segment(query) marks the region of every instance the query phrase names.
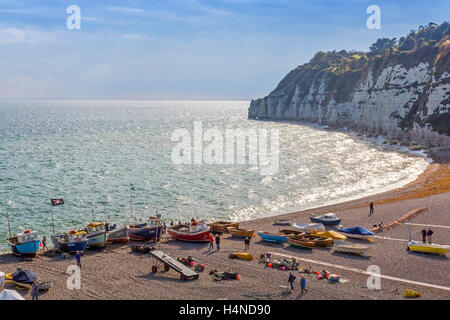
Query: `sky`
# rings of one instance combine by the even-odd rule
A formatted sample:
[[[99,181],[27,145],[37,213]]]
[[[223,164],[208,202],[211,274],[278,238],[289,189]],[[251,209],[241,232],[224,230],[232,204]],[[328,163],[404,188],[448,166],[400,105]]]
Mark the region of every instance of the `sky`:
[[[0,0],[0,99],[210,99],[249,100],[267,95],[289,71],[311,59],[316,52],[342,49],[367,51],[370,45],[381,37],[400,37],[428,22],[442,23],[449,20],[450,1],[418,0],[401,1],[353,0],[149,0],[142,1],[122,0],[72,0],[66,1]],[[381,13],[381,29],[368,29],[365,22],[370,15],[366,11],[370,5],[378,5]],[[67,29],[66,22],[70,15],[65,10],[71,5],[77,5],[81,11],[81,29]]]

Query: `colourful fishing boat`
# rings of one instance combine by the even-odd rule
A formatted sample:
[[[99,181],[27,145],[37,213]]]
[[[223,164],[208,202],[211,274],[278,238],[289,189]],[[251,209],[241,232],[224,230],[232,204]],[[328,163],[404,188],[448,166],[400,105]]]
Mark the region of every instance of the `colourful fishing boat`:
[[[177,240],[193,242],[208,242],[209,240],[210,230],[208,226],[203,220],[199,222],[189,224],[179,224],[171,227],[167,229],[168,232],[171,237]]]
[[[105,222],[94,222],[89,224],[88,224],[85,230],[88,239],[87,248],[105,248],[107,244],[108,234]]]
[[[162,231],[162,227],[160,219],[156,217],[152,216],[148,221],[148,223],[137,224],[133,225],[129,225],[128,234],[130,241],[155,241],[159,241],[161,236]]]
[[[249,229],[241,229],[234,227],[227,227],[228,234],[229,233],[230,233],[232,237],[238,237],[243,238],[248,237],[250,238],[254,236],[254,234],[255,230]]]
[[[38,240],[38,235],[36,231],[26,230],[22,233],[20,233],[15,236],[8,239],[6,241],[10,249],[14,255],[25,256],[36,256],[38,251],[41,247],[41,243],[39,239]]]
[[[302,237],[306,240],[309,240],[314,242],[316,247],[329,247],[333,246],[334,242],[334,241],[332,238],[328,237],[324,237],[316,235],[309,234]]]
[[[73,253],[78,251],[81,252],[85,251],[88,242],[87,233],[84,231],[76,231],[72,230],[71,232],[54,235],[51,238],[54,248],[59,251]]]
[[[286,241],[286,235],[273,234],[273,233],[266,232],[260,231],[259,233],[258,231],[258,236],[260,236],[263,241],[275,243],[285,243]]]
[[[281,229],[283,230],[279,230],[278,234],[281,235],[287,236],[288,237],[292,237],[305,235],[305,232],[297,230],[285,229]]]
[[[287,239],[287,243],[291,246],[302,249],[307,249],[311,250],[315,247],[316,243],[313,241],[309,239],[307,239],[302,236],[298,237],[288,237]]]

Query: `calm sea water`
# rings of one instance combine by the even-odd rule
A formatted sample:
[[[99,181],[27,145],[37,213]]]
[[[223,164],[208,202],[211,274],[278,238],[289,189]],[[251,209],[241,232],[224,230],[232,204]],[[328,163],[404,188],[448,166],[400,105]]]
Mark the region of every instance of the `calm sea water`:
[[[135,186],[132,196],[133,216],[144,219],[158,211],[163,217],[177,220],[204,219],[233,219],[244,220],[292,211],[376,192],[411,181],[423,171],[427,164],[424,159],[406,154],[395,152],[345,133],[331,131],[312,126],[247,120],[248,102],[166,101],[0,101],[0,239],[7,237],[6,210],[10,214],[13,234],[28,227],[48,236],[51,234],[50,197],[64,197],[65,205],[54,208],[56,230],[64,231],[83,226],[93,219],[121,223],[130,222],[130,183]],[[194,121],[202,121],[204,130],[215,127],[224,132],[226,128],[278,128],[280,132],[280,170],[275,176],[262,176],[256,165],[174,165],[171,160],[172,149],[176,143],[170,140],[173,130],[184,128],[193,131]],[[4,242],[0,241],[0,250],[5,248]]]

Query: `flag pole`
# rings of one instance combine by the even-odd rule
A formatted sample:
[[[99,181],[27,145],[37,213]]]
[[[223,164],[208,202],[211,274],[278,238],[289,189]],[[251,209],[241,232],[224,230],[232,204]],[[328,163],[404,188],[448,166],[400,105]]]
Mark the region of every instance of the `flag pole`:
[[[53,203],[51,206],[51,211],[52,225],[53,234],[55,234],[54,222],[53,213]]]
[[[132,190],[133,186],[134,185],[130,184],[130,207],[131,219],[133,218],[132,203]]]
[[[12,237],[11,232],[10,224],[9,215],[8,211],[6,211],[7,219],[8,223],[8,227],[10,239]]]

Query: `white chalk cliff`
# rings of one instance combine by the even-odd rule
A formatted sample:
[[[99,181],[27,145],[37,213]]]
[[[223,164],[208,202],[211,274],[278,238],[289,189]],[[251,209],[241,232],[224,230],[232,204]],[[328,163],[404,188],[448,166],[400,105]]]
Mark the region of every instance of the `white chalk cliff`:
[[[269,95],[262,99],[252,100],[248,113],[249,119],[261,119],[302,121],[320,124],[338,128],[348,128],[371,136],[380,135],[403,142],[442,149],[449,149],[450,143],[450,26],[447,22],[439,26],[431,23],[417,32],[413,31],[407,36],[399,40],[381,39],[371,47],[371,52],[320,52],[309,62],[291,71]]]

